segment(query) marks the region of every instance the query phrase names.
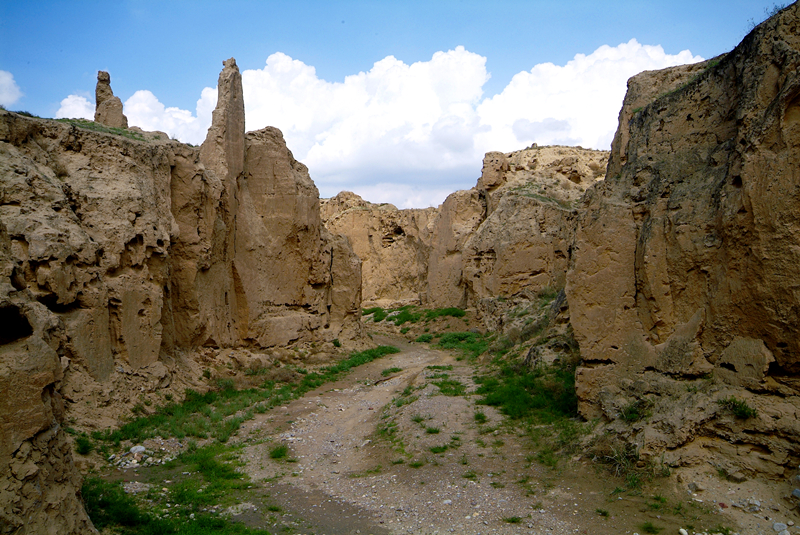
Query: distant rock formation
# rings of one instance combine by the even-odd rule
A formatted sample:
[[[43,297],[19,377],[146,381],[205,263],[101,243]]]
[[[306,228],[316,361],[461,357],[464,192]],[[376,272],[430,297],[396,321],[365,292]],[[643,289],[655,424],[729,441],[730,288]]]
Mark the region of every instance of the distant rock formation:
[[[437,208],[399,210],[392,204],[379,205],[368,202],[352,192],[342,192],[330,199],[322,200],[321,207],[322,218],[327,228],[332,232],[347,236],[355,252],[362,261],[362,297],[365,303],[371,304],[408,303],[418,302],[427,277],[427,253],[432,224],[437,212]]]
[[[729,54],[701,64],[638,75],[630,80],[605,182],[589,191],[581,208],[566,286],[572,322],[584,362],[577,375],[581,414],[610,420],[609,429],[637,446],[643,456],[662,455],[672,464],[697,464],[711,459],[720,470],[781,476],[796,469],[800,383],[800,208],[798,197],[800,157],[800,9],[796,2],[756,28]],[[718,401],[732,397],[758,411],[757,417],[737,418]],[[619,418],[622,409],[637,403],[652,416],[632,426]]]
[[[123,105],[120,99],[114,95],[110,85],[110,76],[108,72],[104,71],[98,71],[98,79],[96,87],[96,97],[95,122],[116,128],[128,129],[128,123],[127,118],[123,113]]]
[[[332,235],[321,226],[318,192],[305,166],[294,159],[277,128],[245,133],[241,77],[232,58],[220,74],[218,103],[206,141],[200,149],[157,136],[121,136],[91,131],[57,121],[26,118],[0,109],[0,392],[15,392],[0,398],[0,533],[88,533],[92,531],[79,499],[80,480],[62,424],[68,418],[84,430],[109,428],[143,396],[167,391],[179,398],[186,387],[202,388],[199,352],[246,351],[256,359],[289,344],[362,344],[360,323],[361,263],[344,238]]]
[[[604,177],[609,152],[570,147],[534,147],[507,154],[496,152],[487,153],[481,175],[475,188],[452,193],[439,208],[399,210],[392,205],[375,205],[345,191],[322,204],[323,219],[330,230],[347,236],[363,262],[364,302],[381,304],[417,302],[434,307],[477,307],[492,328],[499,328],[494,313],[488,313],[486,301],[526,292],[534,294],[545,287],[564,288],[568,251],[573,236],[576,214],[573,206],[587,188]]]

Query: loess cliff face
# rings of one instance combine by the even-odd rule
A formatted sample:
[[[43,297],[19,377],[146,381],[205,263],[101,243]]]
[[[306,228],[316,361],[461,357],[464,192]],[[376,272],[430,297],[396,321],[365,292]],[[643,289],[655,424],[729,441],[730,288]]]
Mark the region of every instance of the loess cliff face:
[[[566,285],[572,322],[584,362],[576,378],[581,413],[588,418],[600,416],[613,420],[632,402],[646,404],[653,417],[632,427],[611,423],[647,455],[667,451],[668,461],[693,464],[714,456],[721,469],[781,475],[784,466],[797,461],[800,352],[800,211],[800,15],[797,3],[759,26],[733,52],[704,64],[639,75],[630,81],[605,182],[589,191],[582,206]],[[716,401],[733,396],[759,411],[756,417],[737,420]]]
[[[362,296],[365,304],[411,303],[419,301],[420,292],[427,280],[427,258],[432,224],[437,212],[436,208],[400,210],[390,204],[379,205],[370,203],[353,193],[345,191],[330,199],[322,200],[321,212],[325,227],[334,233],[347,236],[355,252],[362,261]]]
[[[507,154],[492,151],[486,155],[481,176],[475,188],[452,193],[439,208],[398,210],[393,206],[368,203],[353,193],[344,192],[323,203],[322,212],[326,226],[334,232],[347,236],[363,262],[364,301],[383,305],[416,302],[432,307],[472,307],[478,310],[487,328],[504,330],[503,313],[520,304],[518,300],[532,299],[544,288],[564,288],[570,243],[573,239],[576,214],[574,207],[587,188],[604,178],[609,152],[570,147],[533,147]]]
[[[245,134],[241,79],[234,60],[228,60],[220,76],[218,104],[206,142],[200,149],[172,141],[162,135],[128,130],[129,137],[92,131],[67,123],[26,118],[0,110],[0,393],[0,533],[85,533],[92,530],[78,497],[80,480],[62,424],[67,419],[85,429],[109,428],[142,396],[170,388],[177,397],[188,386],[201,389],[198,348],[206,352],[226,348],[260,354],[291,343],[360,339],[360,262],[344,238],[332,235],[321,226],[318,193],[305,166],[294,160],[279,130],[269,128]]]

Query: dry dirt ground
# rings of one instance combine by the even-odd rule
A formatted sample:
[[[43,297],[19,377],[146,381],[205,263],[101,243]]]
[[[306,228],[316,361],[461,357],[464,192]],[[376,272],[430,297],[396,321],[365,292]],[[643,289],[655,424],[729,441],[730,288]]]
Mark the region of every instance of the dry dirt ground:
[[[696,473],[657,479],[635,492],[619,492],[625,482],[610,475],[604,465],[580,455],[563,459],[555,469],[536,464],[527,440],[490,407],[476,405],[477,396],[446,396],[433,384],[442,367],[453,367],[445,373],[465,385],[468,393],[474,389],[474,366],[424,344],[411,344],[402,339],[375,336],[375,342],[401,347],[401,352],[362,366],[342,381],[326,385],[300,399],[247,422],[238,437],[254,444],[243,449],[244,470],[256,481],[265,481],[262,492],[281,507],[287,519],[250,510],[238,518],[246,523],[273,530],[286,526],[296,533],[338,534],[425,533],[496,534],[514,533],[577,534],[647,533],[646,521],[670,534],[690,526],[689,533],[722,525],[738,530],[740,510],[729,507],[731,501],[749,498],[748,489]],[[742,533],[772,532],[772,522],[789,518],[772,510],[755,517]],[[287,458],[275,460],[268,454],[278,443],[290,446]],[[689,479],[704,489],[689,494],[686,483]],[[488,421],[481,426],[475,419],[475,412],[484,412]],[[385,376],[381,372],[392,367],[401,369]]]
[[[529,438],[492,408],[477,404],[479,396],[473,395],[476,364],[455,359],[455,355],[384,332],[374,334],[375,343],[400,347],[401,351],[356,368],[342,380],[325,385],[292,402],[246,421],[231,442],[242,445],[240,452],[241,469],[251,477],[253,487],[249,499],[230,511],[234,520],[275,533],[326,534],[558,534],[611,534],[654,533],[677,534],[680,527],[692,532],[736,532],[744,534],[774,534],[773,522],[790,523],[789,533],[800,534],[793,522],[800,522],[794,503],[787,497],[792,486],[754,480],[736,484],[722,479],[709,467],[698,467],[648,481],[638,490],[625,489],[625,480],[613,476],[605,465],[583,454],[560,458],[555,469],[537,464]],[[444,395],[436,384],[443,372],[465,386],[466,395]],[[147,481],[147,468],[115,475],[130,481]],[[289,448],[287,456],[274,460],[269,453],[282,443]],[[759,501],[751,513],[733,504],[749,506],[747,500]],[[486,414],[485,423],[476,422],[475,412]]]

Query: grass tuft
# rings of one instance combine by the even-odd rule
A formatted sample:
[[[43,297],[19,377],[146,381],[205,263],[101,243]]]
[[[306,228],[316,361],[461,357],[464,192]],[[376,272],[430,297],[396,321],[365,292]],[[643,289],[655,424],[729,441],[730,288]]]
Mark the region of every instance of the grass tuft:
[[[282,459],[287,457],[289,450],[288,445],[282,444],[271,449],[269,454],[270,458],[275,459]]]
[[[751,407],[744,400],[739,400],[732,396],[720,399],[717,401],[720,406],[729,411],[738,419],[747,419],[757,417],[757,410]]]

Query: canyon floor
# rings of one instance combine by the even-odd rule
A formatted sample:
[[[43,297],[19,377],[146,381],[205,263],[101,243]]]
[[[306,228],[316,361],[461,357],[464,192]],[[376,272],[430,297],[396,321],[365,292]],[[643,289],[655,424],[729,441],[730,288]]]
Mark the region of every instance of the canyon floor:
[[[347,376],[246,421],[228,444],[241,471],[250,476],[247,486],[236,491],[235,505],[222,510],[237,522],[272,533],[335,534],[446,533],[475,534],[536,533],[561,534],[677,533],[681,527],[695,533],[770,533],[774,522],[788,522],[796,515],[780,497],[784,489],[773,489],[761,482],[733,483],[721,478],[709,467],[643,479],[636,485],[610,471],[609,465],[585,453],[544,453],[535,443],[536,429],[525,428],[478,401],[473,378],[490,364],[456,358],[455,354],[384,331],[372,333],[375,343],[397,346],[401,351],[353,369]],[[169,488],[190,473],[158,466],[100,472],[105,479],[124,480],[127,490]],[[731,505],[750,499],[759,500],[758,515]]]

